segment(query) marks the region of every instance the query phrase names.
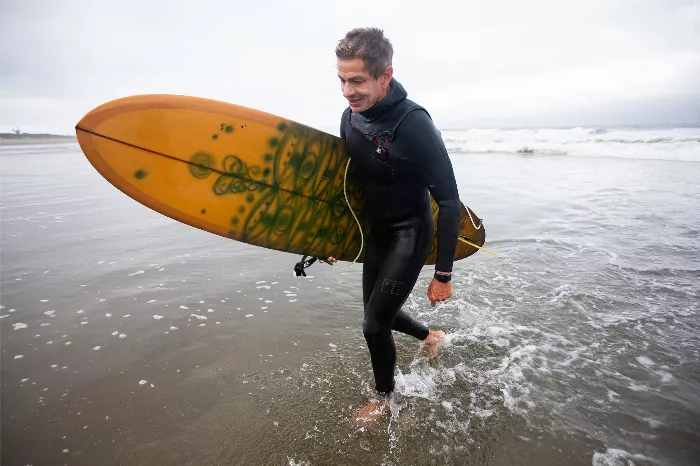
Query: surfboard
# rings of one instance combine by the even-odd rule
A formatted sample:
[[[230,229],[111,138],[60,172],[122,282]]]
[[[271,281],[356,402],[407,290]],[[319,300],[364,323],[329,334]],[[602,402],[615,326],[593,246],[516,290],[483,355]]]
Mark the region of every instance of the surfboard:
[[[363,262],[362,240],[370,231],[365,219],[362,193],[343,139],[294,121],[258,110],[230,103],[197,97],[159,94],[130,96],[104,103],[87,113],[76,125],[76,134],[82,151],[92,165],[108,182],[136,201],[172,219],[214,234],[256,246],[303,255],[323,257],[332,256],[339,260]],[[485,231],[480,218],[462,204],[461,236],[480,247],[484,244]],[[457,245],[454,258],[460,260],[473,254],[479,249],[460,241]],[[435,264],[437,249],[435,240],[426,264]],[[432,200],[435,229],[438,205]]]

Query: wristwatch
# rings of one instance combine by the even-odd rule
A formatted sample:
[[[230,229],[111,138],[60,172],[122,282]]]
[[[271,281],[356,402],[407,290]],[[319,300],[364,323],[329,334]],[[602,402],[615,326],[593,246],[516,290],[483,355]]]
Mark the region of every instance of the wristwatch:
[[[438,274],[437,271],[434,275],[434,278],[438,281],[442,283],[448,283],[451,279],[451,274],[447,275],[448,274]]]

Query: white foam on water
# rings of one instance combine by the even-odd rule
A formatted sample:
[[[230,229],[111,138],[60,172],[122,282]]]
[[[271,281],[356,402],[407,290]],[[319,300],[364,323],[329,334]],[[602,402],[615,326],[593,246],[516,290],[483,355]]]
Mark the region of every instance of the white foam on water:
[[[178,328],[174,326],[170,326],[170,330],[177,330]]]
[[[15,330],[26,329],[27,327],[27,325],[23,323],[17,323],[13,324],[13,329]]]
[[[286,466],[311,466],[311,464],[310,462],[302,461],[298,461],[298,462],[293,458],[288,458],[288,465]]]
[[[14,359],[21,359],[25,356],[21,355],[16,355],[15,354]]]
[[[260,286],[256,286],[257,289],[268,289],[268,291],[271,287],[268,285],[262,285]]]
[[[43,303],[49,302],[49,300],[47,299],[43,299],[39,301]]]
[[[295,299],[292,299],[288,301],[291,303],[296,302],[299,300]]]
[[[148,304],[154,303],[157,301],[154,299],[147,301]]]
[[[123,316],[123,318],[127,318],[131,316],[130,314],[127,314]]]
[[[269,308],[267,306],[263,306],[262,308],[261,306],[261,310],[265,310]]]
[[[133,276],[143,274],[146,272],[144,270],[140,270],[138,271],[130,274],[127,276]]]
[[[99,351],[101,348],[101,346],[96,346],[92,348],[92,350],[97,351]]]
[[[255,315],[253,314],[246,314],[245,317],[247,318],[252,317]]]
[[[215,311],[212,309],[207,309],[208,314],[209,313],[213,313]]]
[[[112,317],[112,314],[110,313],[106,313],[105,316],[109,318],[110,317]]]
[[[655,363],[649,358],[645,356],[640,356],[635,359],[639,362],[639,363],[648,368],[649,368],[655,365]]]
[[[50,310],[52,311],[46,311],[42,314],[53,317],[55,313],[55,310]]]
[[[655,463],[657,462],[648,457],[640,454],[633,454],[621,449],[608,448],[605,452],[597,452],[593,454],[592,461],[592,466],[635,466],[633,460],[644,461]]]
[[[200,304],[205,304],[205,301],[200,300],[199,303]]]
[[[83,310],[79,310],[78,312],[77,310],[77,314],[82,314],[85,312]]]
[[[140,380],[139,383],[139,385],[144,385],[148,383],[147,380]]]
[[[163,316],[159,315],[158,316],[157,314],[153,316],[153,319],[158,320],[163,319]]]
[[[195,314],[191,314],[191,317],[194,317],[200,320],[207,320],[207,318],[208,317]]]
[[[179,308],[182,310],[188,310],[188,307],[183,305],[182,304]]]

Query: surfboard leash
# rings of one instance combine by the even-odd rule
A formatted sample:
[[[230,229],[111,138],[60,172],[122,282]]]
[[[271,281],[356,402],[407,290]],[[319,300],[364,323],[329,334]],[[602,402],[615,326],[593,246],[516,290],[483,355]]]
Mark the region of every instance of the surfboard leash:
[[[478,249],[498,257],[500,254],[491,251],[487,249],[477,245],[470,241],[468,241],[472,238],[465,237],[459,234],[458,239],[463,242]]]
[[[364,245],[364,237],[362,227],[351,206],[348,199],[346,187],[347,183],[347,175],[348,169],[352,158],[348,158],[344,175],[344,183],[343,187],[344,191],[345,199],[349,209],[353,216],[358,226],[359,231],[361,236],[361,246],[357,256],[352,262],[356,262],[359,258],[362,252]]]

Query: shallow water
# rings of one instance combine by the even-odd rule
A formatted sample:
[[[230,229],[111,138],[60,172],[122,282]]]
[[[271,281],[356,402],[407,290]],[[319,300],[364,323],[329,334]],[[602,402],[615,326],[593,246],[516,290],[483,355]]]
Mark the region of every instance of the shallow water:
[[[449,464],[692,465],[700,459],[700,219],[700,163],[666,160],[526,154],[451,154],[463,201],[485,220],[488,247],[501,257],[480,253],[455,264],[454,299],[431,309],[424,295],[433,269],[427,266],[406,306],[410,313],[449,335],[438,358],[429,360],[416,340],[396,334],[399,357],[393,416],[366,428],[352,427],[350,413],[371,394],[371,369],[361,330],[361,265],[344,263],[333,267],[316,263],[305,280],[291,276],[296,256],[244,245],[191,228],[157,214],[120,193],[97,174],[74,144],[0,149],[2,181],[2,464]]]

